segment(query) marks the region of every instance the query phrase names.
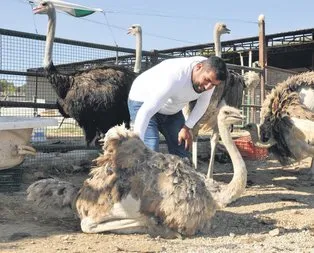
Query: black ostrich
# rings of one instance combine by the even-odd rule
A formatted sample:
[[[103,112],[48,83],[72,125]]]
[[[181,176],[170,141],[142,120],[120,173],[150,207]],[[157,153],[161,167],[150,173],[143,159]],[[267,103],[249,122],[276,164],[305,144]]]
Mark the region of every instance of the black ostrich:
[[[44,63],[44,67],[47,77],[58,97],[57,105],[61,114],[65,117],[70,117],[76,120],[84,132],[86,143],[89,146],[95,143],[96,139],[106,132],[113,126],[124,123],[129,127],[130,116],[128,110],[127,101],[129,90],[137,74],[122,66],[112,65],[104,65],[90,68],[86,70],[78,71],[72,74],[63,74],[58,72],[52,61],[53,39],[54,41],[56,22],[56,13],[54,5],[50,1],[45,1],[40,3],[37,7],[33,9],[35,14],[48,14],[48,28],[46,40]],[[141,33],[141,27],[133,24],[128,33],[136,34],[130,30],[133,29]],[[141,59],[137,56],[136,68],[140,63]]]

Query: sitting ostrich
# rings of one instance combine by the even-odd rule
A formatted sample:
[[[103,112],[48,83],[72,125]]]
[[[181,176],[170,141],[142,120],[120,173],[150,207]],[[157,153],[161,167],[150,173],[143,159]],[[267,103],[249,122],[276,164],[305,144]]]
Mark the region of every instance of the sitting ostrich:
[[[244,76],[241,75],[231,70],[228,70],[227,80],[216,87],[214,91],[209,105],[205,113],[192,130],[193,136],[192,160],[196,169],[197,167],[197,138],[200,130],[211,132],[210,143],[211,149],[207,177],[208,178],[213,179],[213,174],[215,155],[216,147],[219,140],[219,135],[217,121],[217,116],[220,109],[223,105],[227,105],[239,108],[242,103],[243,90],[255,88],[260,83],[260,79],[258,74],[252,71],[246,72]],[[216,23],[214,30],[214,35],[215,55],[221,58],[221,42],[220,38],[222,34],[229,34],[230,32],[225,23]],[[191,111],[195,104],[193,101],[185,112],[186,115]]]
[[[49,208],[53,207],[65,211],[70,207],[74,207],[81,221],[81,228],[83,232],[90,233],[108,232],[121,233],[148,233],[155,236],[159,235],[164,237],[171,238],[183,235],[192,236],[199,232],[207,233],[210,226],[210,220],[214,215],[216,210],[224,207],[241,196],[245,189],[247,180],[247,172],[245,164],[230,135],[229,126],[235,123],[239,123],[243,118],[239,110],[225,105],[220,110],[218,117],[218,126],[222,137],[232,160],[234,168],[234,174],[230,183],[219,188],[206,180],[204,175],[195,171],[187,160],[174,155],[159,153],[147,148],[137,134],[127,129],[122,125],[111,128],[106,134],[103,140],[103,154],[96,159],[97,167],[91,171],[90,178],[86,179],[80,191],[70,183],[53,179],[44,179],[33,183],[27,190],[29,201],[34,201],[38,206]]]
[[[305,72],[300,74],[295,75],[280,83],[268,94],[262,106],[261,113],[261,124],[257,125],[253,123],[248,124],[243,128],[250,132],[252,139],[256,146],[267,148],[278,158],[282,165],[288,164],[294,161],[299,161],[307,157],[314,157],[314,72]],[[312,159],[311,170],[312,178],[314,175],[314,164]]]
[[[84,132],[86,143],[88,146],[94,143],[97,138],[102,134],[107,132],[112,126],[124,123],[129,127],[130,116],[128,111],[127,100],[129,91],[136,74],[140,70],[141,58],[136,58],[135,73],[122,66],[112,65],[106,65],[95,67],[69,74],[63,74],[58,72],[52,61],[53,39],[54,41],[56,22],[56,12],[53,3],[48,1],[41,1],[37,7],[33,9],[35,14],[48,14],[48,29],[46,39],[44,63],[44,67],[47,77],[58,97],[57,105],[60,112],[64,117],[71,117],[75,119]],[[133,25],[128,33],[137,34],[138,39],[136,48],[141,51],[141,28],[137,25]],[[141,52],[137,52],[137,56],[141,56]]]

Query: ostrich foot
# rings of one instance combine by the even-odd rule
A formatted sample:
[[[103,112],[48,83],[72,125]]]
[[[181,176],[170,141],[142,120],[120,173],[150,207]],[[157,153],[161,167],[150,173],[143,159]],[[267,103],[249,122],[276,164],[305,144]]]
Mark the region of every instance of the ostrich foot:
[[[33,147],[25,145],[19,145],[17,146],[16,155],[36,155],[36,151]]]

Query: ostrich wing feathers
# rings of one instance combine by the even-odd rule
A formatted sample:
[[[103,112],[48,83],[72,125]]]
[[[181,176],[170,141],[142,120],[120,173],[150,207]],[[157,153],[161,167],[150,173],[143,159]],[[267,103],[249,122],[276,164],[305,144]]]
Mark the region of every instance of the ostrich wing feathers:
[[[286,164],[286,161],[298,160],[309,155],[312,156],[314,155],[312,142],[314,137],[313,131],[308,131],[308,129],[312,128],[314,123],[314,113],[313,109],[314,102],[314,98],[305,100],[306,96],[313,94],[314,86],[314,72],[306,72],[291,77],[276,86],[266,98],[262,106],[261,115],[261,135],[262,141],[266,141],[271,137],[275,139],[277,144],[269,149],[274,153],[282,164]]]
[[[242,102],[243,91],[245,87],[245,83],[243,77],[239,74],[229,69],[228,74],[227,80],[226,82],[227,84],[222,95],[222,96],[226,102],[227,105],[238,108],[241,106]]]
[[[55,179],[43,179],[38,181],[37,181],[30,185],[27,190],[27,200],[32,201],[41,208],[48,209],[57,209],[61,212],[66,214],[70,212],[73,215],[72,205],[75,200],[76,195],[79,189],[72,184],[68,182],[62,181]]]
[[[133,197],[141,199],[141,212],[158,218],[158,222],[174,230],[186,235],[194,235],[198,229],[202,229],[206,223],[215,213],[216,205],[212,197],[206,188],[203,176],[194,171],[190,163],[176,156],[172,155],[153,152],[146,147],[136,134],[128,130],[123,126],[116,126],[108,131],[104,139],[103,151],[103,155],[96,159],[98,167],[92,171],[93,178],[97,176],[101,171],[108,170],[115,175],[116,181],[112,180],[113,184],[122,183],[121,178],[124,178],[123,185],[123,192],[128,195],[130,192]],[[99,186],[89,185],[94,189]],[[107,183],[101,183],[102,186]]]

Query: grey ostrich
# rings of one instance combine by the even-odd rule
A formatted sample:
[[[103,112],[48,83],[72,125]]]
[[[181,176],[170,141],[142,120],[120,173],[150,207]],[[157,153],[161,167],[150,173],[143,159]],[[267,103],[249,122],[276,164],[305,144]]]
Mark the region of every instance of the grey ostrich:
[[[307,157],[312,157],[311,172],[313,178],[314,174],[314,166],[313,162],[314,152],[314,72],[310,71],[295,75],[280,83],[268,94],[262,106],[261,113],[261,124],[257,125],[253,123],[248,124],[243,128],[250,132],[252,139],[256,146],[268,148],[270,152],[274,154],[283,165],[289,164],[290,162],[299,161]]]
[[[84,132],[85,138],[87,145],[94,144],[96,138],[105,133],[113,126],[124,122],[129,127],[129,114],[127,104],[127,98],[132,83],[136,76],[135,73],[122,66],[112,65],[105,65],[76,72],[72,74],[63,74],[58,72],[52,61],[53,41],[55,36],[56,20],[56,12],[53,3],[48,1],[43,1],[32,10],[36,14],[48,14],[48,28],[46,39],[44,62],[44,67],[47,77],[58,97],[57,103],[60,113],[65,117],[71,117],[75,119]],[[140,68],[141,58],[136,58],[136,72]],[[141,29],[138,29],[139,33],[139,38],[141,35]]]
[[[103,153],[96,159],[97,167],[90,172],[90,178],[86,179],[80,191],[70,183],[53,179],[44,179],[34,183],[27,189],[29,201],[33,201],[39,206],[48,208],[57,207],[62,211],[68,210],[72,205],[81,221],[81,228],[83,232],[90,233],[108,232],[121,233],[148,233],[154,236],[158,235],[169,238],[183,235],[192,236],[199,232],[208,233],[210,221],[217,209],[223,208],[228,204],[241,196],[245,189],[247,180],[247,172],[245,164],[231,137],[229,129],[230,125],[241,121],[243,117],[238,109],[227,106],[221,108],[218,117],[218,126],[223,140],[231,157],[234,168],[234,174],[230,183],[219,188],[206,180],[204,175],[194,170],[189,162],[182,160],[177,156],[155,152],[146,147],[137,135],[123,126],[117,126],[110,129],[105,136],[103,144]]]
[[[245,78],[245,79],[251,81],[246,83],[243,76],[231,70],[228,70],[228,75],[227,80],[216,87],[214,91],[209,105],[206,112],[200,120],[193,129],[192,132],[194,137],[193,139],[192,158],[195,168],[197,168],[197,139],[199,131],[202,130],[207,132],[211,132],[210,143],[211,148],[210,151],[210,157],[207,175],[207,178],[213,179],[213,174],[215,155],[216,147],[219,140],[219,133],[217,123],[217,115],[221,107],[226,104],[235,107],[239,108],[241,106],[244,87],[245,88],[249,89],[254,87],[259,81],[259,76],[255,74],[246,74],[251,76]],[[221,43],[220,38],[222,34],[230,33],[230,31],[224,23],[216,23],[214,33],[215,55],[221,57]],[[190,109],[195,105],[190,103]]]

